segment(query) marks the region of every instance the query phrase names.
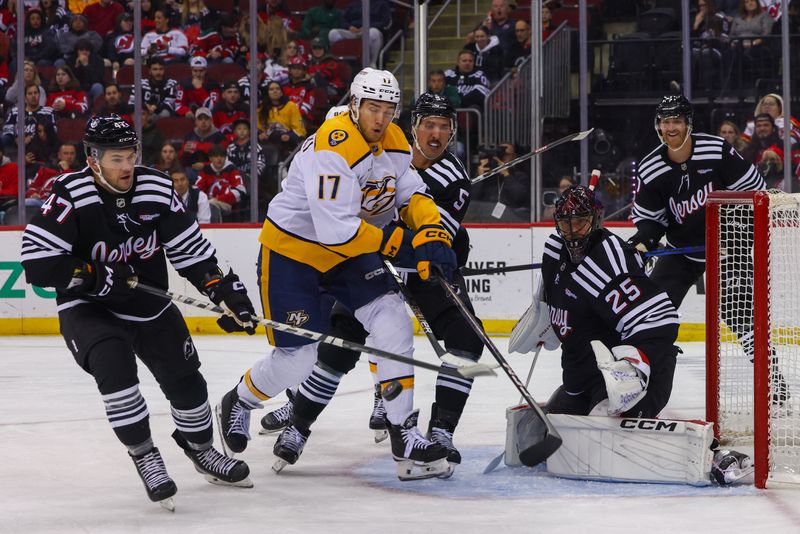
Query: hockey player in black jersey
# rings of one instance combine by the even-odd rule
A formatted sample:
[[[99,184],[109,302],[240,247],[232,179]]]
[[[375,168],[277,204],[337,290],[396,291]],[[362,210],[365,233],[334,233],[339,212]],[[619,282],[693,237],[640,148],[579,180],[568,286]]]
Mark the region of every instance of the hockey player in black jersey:
[[[671,393],[677,352],[675,345],[679,324],[677,311],[665,292],[644,274],[642,255],[614,234],[601,227],[602,207],[591,190],[582,186],[570,186],[557,201],[555,215],[557,233],[550,236],[545,243],[542,261],[542,299],[547,305],[542,315],[542,321],[548,321],[561,344],[562,384],[546,404],[549,413],[612,415],[655,418],[666,405]]]
[[[459,266],[466,264],[469,248],[468,234],[460,224],[469,206],[471,182],[461,161],[445,149],[455,135],[456,111],[444,97],[424,93],[418,100],[412,113],[413,164],[426,184],[439,209],[443,226],[454,236],[454,248]],[[288,403],[262,419],[262,427],[269,431],[279,430],[291,422],[276,443],[275,454],[289,464],[295,463],[310,432],[310,428],[331,398],[329,374],[344,375],[354,367],[359,357],[358,353],[330,345],[320,345],[318,361],[310,377],[300,385],[299,390]],[[482,343],[440,287],[425,282],[407,268],[407,285],[437,337],[443,340],[449,353],[477,361],[483,349]],[[428,431],[429,440],[448,449],[449,477],[462,457],[453,442],[453,434],[458,424],[471,390],[472,379],[438,375]],[[367,335],[361,325],[346,308],[337,304],[331,314],[331,335],[364,343]],[[387,384],[376,384],[373,413],[369,427],[376,431],[376,441],[382,440],[388,431],[384,417],[381,390]],[[463,276],[456,274],[455,278],[467,306],[471,309]]]
[[[139,390],[136,356],[149,368],[170,403],[176,429],[172,436],[200,473],[212,483],[251,487],[248,465],[223,455],[213,448],[212,417],[198,355],[180,311],[172,302],[131,288],[139,280],[166,290],[168,286],[166,259],[201,292],[230,312],[218,321],[223,330],[254,332],[253,307],[241,282],[232,271],[225,275],[218,266],[214,248],[202,235],[196,222],[187,214],[167,175],[136,164],[140,144],[134,129],[118,115],[90,118],[84,138],[88,165],[81,171],[62,175],[53,185],[51,194],[23,233],[21,258],[28,283],[56,289],[60,330],[78,365],[94,377],[113,431],[127,448],[150,498],[173,511],[172,497],[177,490],[152,439],[147,406]]]

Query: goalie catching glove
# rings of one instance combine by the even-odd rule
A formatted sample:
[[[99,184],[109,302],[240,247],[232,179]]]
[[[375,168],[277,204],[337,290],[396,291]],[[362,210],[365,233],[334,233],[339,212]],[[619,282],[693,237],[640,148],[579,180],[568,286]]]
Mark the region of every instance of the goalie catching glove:
[[[225,309],[225,314],[217,319],[218,324],[226,333],[246,331],[250,336],[255,333],[255,327],[254,320],[255,312],[244,285],[232,270],[224,277],[222,271],[218,268],[206,274],[203,283],[203,291],[213,303]]]
[[[422,225],[412,239],[417,271],[422,280],[429,280],[433,269],[437,269],[447,281],[452,282],[453,274],[457,267],[455,253],[451,250],[452,236],[439,224]]]
[[[627,411],[637,404],[646,395],[650,372],[650,366],[647,357],[635,347],[630,345],[621,345],[614,347],[610,350],[599,340],[592,340],[591,344],[596,360],[598,368],[602,374],[605,382],[608,396],[608,415],[619,415]]]

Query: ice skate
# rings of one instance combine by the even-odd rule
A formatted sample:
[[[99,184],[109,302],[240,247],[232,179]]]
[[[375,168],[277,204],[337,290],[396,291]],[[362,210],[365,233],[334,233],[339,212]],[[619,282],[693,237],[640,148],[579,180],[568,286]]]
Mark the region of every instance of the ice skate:
[[[426,439],[420,432],[417,426],[418,411],[414,411],[402,425],[395,425],[387,422],[387,427],[392,449],[393,458],[397,463],[397,470],[398,478],[403,481],[438,477],[448,472],[449,468],[447,460],[448,451],[443,447]]]
[[[385,418],[386,413],[381,394],[381,388],[379,384],[375,385],[373,410],[369,420],[369,428],[374,431],[374,437],[375,443],[379,443],[388,438],[387,425]]]
[[[754,468],[752,460],[748,455],[732,450],[716,450],[714,454],[711,471],[711,475],[716,482],[720,485],[729,485],[735,483],[754,472]]]
[[[138,473],[145,487],[147,494],[151,501],[157,502],[164,508],[174,513],[175,507],[172,497],[177,493],[177,488],[174,482],[169,476],[167,472],[162,458],[158,449],[154,447],[151,451],[141,455],[130,455],[133,461]]]
[[[258,433],[262,435],[274,433],[282,430],[290,424],[291,417],[293,413],[293,395],[289,389],[286,392],[289,399],[286,404],[275,410],[265,415],[261,420],[261,428]]]
[[[431,418],[428,431],[428,438],[432,443],[437,444],[443,447],[447,450],[447,460],[449,468],[447,473],[440,475],[440,478],[449,478],[453,473],[457,464],[461,464],[461,455],[454,445],[453,440],[453,435],[459,418],[457,414],[445,410],[439,409],[436,403],[433,403],[431,411]]]
[[[275,444],[273,450],[276,460],[271,469],[277,474],[287,465],[291,465],[295,464],[302,452],[306,442],[311,432],[310,430],[304,431],[300,430],[295,425],[290,425],[283,430]]]
[[[209,482],[214,484],[250,488],[254,486],[249,477],[249,466],[244,462],[224,455],[211,446],[201,451],[193,449],[178,430],[174,430],[172,437],[194,464],[195,469],[206,478]]]
[[[220,435],[222,447],[225,454],[231,457],[236,453],[244,452],[250,439],[249,429],[250,417],[250,409],[239,400],[236,386],[230,391],[226,394],[215,408],[215,414]]]

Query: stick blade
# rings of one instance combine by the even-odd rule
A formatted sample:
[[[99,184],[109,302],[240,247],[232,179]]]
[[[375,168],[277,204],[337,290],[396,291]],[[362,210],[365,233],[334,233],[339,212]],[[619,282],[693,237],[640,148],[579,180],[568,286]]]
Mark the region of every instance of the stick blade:
[[[516,433],[517,445],[520,460],[522,464],[531,467],[535,466],[544,461],[558,449],[562,443],[561,437],[551,432],[547,421],[543,420],[536,409],[526,408],[522,413],[517,423]]]
[[[579,141],[584,139],[590,135],[594,129],[595,128],[590,128],[589,130],[583,131],[578,133],[572,140],[573,141]]]
[[[451,353],[445,353],[440,356],[440,360],[444,363],[449,365],[455,367],[459,374],[467,378],[472,378],[478,376],[497,376],[493,369],[498,368],[497,364],[490,365],[477,363],[465,358],[457,356]]]

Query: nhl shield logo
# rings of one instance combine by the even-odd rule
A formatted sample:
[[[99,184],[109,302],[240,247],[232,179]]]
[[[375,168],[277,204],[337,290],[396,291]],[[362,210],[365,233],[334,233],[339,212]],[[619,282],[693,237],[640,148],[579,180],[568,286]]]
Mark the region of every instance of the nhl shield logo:
[[[125,207],[126,203],[125,199],[123,198],[117,198],[116,201],[116,205],[118,208],[122,208]]]
[[[329,142],[330,146],[334,147],[343,142],[348,138],[348,134],[343,130],[337,130],[332,131],[329,135]]]

